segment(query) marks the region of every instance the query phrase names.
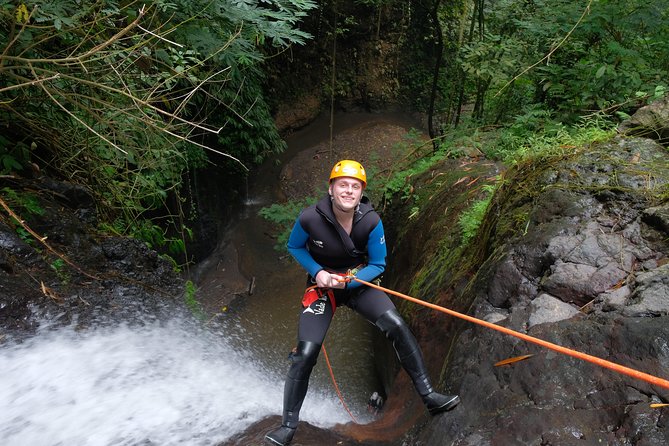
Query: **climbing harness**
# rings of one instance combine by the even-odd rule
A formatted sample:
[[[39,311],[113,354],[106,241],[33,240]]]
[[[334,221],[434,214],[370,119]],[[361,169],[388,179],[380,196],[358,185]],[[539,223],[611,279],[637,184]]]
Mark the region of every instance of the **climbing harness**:
[[[332,289],[323,289],[316,286],[311,286],[306,289],[302,299],[302,306],[305,308],[309,307],[312,303],[326,295],[332,307],[333,313],[335,312],[336,308],[336,300]]]
[[[485,321],[413,297],[357,278],[353,276],[347,276],[342,280],[347,281],[353,280],[362,284],[385,292],[409,301],[488,328],[507,334],[569,356],[584,360],[619,373],[627,375],[669,390],[669,380],[645,373],[610,361],[594,356],[561,346],[547,341],[515,331],[508,328]]]

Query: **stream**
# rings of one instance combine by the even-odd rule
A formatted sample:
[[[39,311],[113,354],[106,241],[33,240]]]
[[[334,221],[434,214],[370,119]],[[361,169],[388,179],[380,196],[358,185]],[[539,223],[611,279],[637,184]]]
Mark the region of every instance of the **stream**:
[[[199,268],[198,297],[215,316],[205,324],[178,315],[168,321],[158,321],[146,314],[143,324],[109,324],[83,331],[67,328],[50,329],[46,324],[36,336],[19,343],[6,343],[0,350],[0,444],[7,446],[218,445],[262,418],[281,414],[284,377],[288,366],[287,355],[295,344],[299,303],[305,280],[305,272],[283,252],[275,250],[271,224],[257,215],[259,209],[278,200],[280,164],[268,162],[256,172],[243,208],[227,229],[214,252]],[[348,406],[360,423],[372,421],[366,404],[372,392],[382,390],[374,369],[371,335],[373,327],[348,309],[337,312],[325,343],[337,382]],[[300,419],[323,428],[351,421],[336,393],[322,354],[311,380]],[[321,117],[313,124],[287,138],[288,150],[280,156],[283,162],[301,150],[327,138],[329,118]],[[341,131],[367,119],[398,120],[393,115],[348,114],[337,117],[335,131]],[[240,297],[223,306],[220,293],[224,289],[238,289]]]

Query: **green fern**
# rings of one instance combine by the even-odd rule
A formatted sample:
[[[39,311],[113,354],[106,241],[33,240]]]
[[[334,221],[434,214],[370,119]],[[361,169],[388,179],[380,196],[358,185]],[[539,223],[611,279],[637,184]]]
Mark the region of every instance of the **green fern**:
[[[462,245],[467,244],[476,234],[483,220],[493,195],[495,188],[495,186],[488,185],[483,188],[489,195],[485,198],[474,202],[470,208],[461,213],[458,221],[461,228],[462,238]]]
[[[274,248],[280,251],[284,249],[293,225],[301,210],[317,201],[316,197],[309,197],[301,200],[291,201],[281,204],[274,204],[261,208],[258,215],[274,223],[278,229],[277,242]]]

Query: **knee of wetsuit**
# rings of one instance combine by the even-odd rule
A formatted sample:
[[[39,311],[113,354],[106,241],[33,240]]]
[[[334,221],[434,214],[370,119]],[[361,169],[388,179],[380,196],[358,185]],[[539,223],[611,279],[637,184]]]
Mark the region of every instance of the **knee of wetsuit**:
[[[397,339],[401,333],[409,330],[409,328],[401,316],[396,309],[391,309],[384,313],[376,320],[375,324],[384,334],[388,339],[393,340]]]
[[[308,377],[317,361],[318,356],[320,351],[321,345],[313,342],[305,341],[299,341],[295,352],[291,353],[290,358],[292,364],[288,374],[291,379],[304,379]]]

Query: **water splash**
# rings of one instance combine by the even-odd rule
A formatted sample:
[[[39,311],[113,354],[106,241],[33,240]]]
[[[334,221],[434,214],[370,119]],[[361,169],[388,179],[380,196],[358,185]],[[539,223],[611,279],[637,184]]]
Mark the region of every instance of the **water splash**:
[[[195,328],[184,322],[175,320],[165,323],[154,322],[139,328],[121,325],[81,332],[70,328],[45,331],[26,341],[3,346],[0,350],[0,442],[5,446],[33,445],[48,446],[71,445],[85,446],[124,445],[214,445],[227,439],[261,418],[281,412],[283,376],[267,368],[249,353],[236,350],[225,336]],[[313,389],[304,406],[304,420],[323,427],[347,421],[347,416],[332,393]]]

